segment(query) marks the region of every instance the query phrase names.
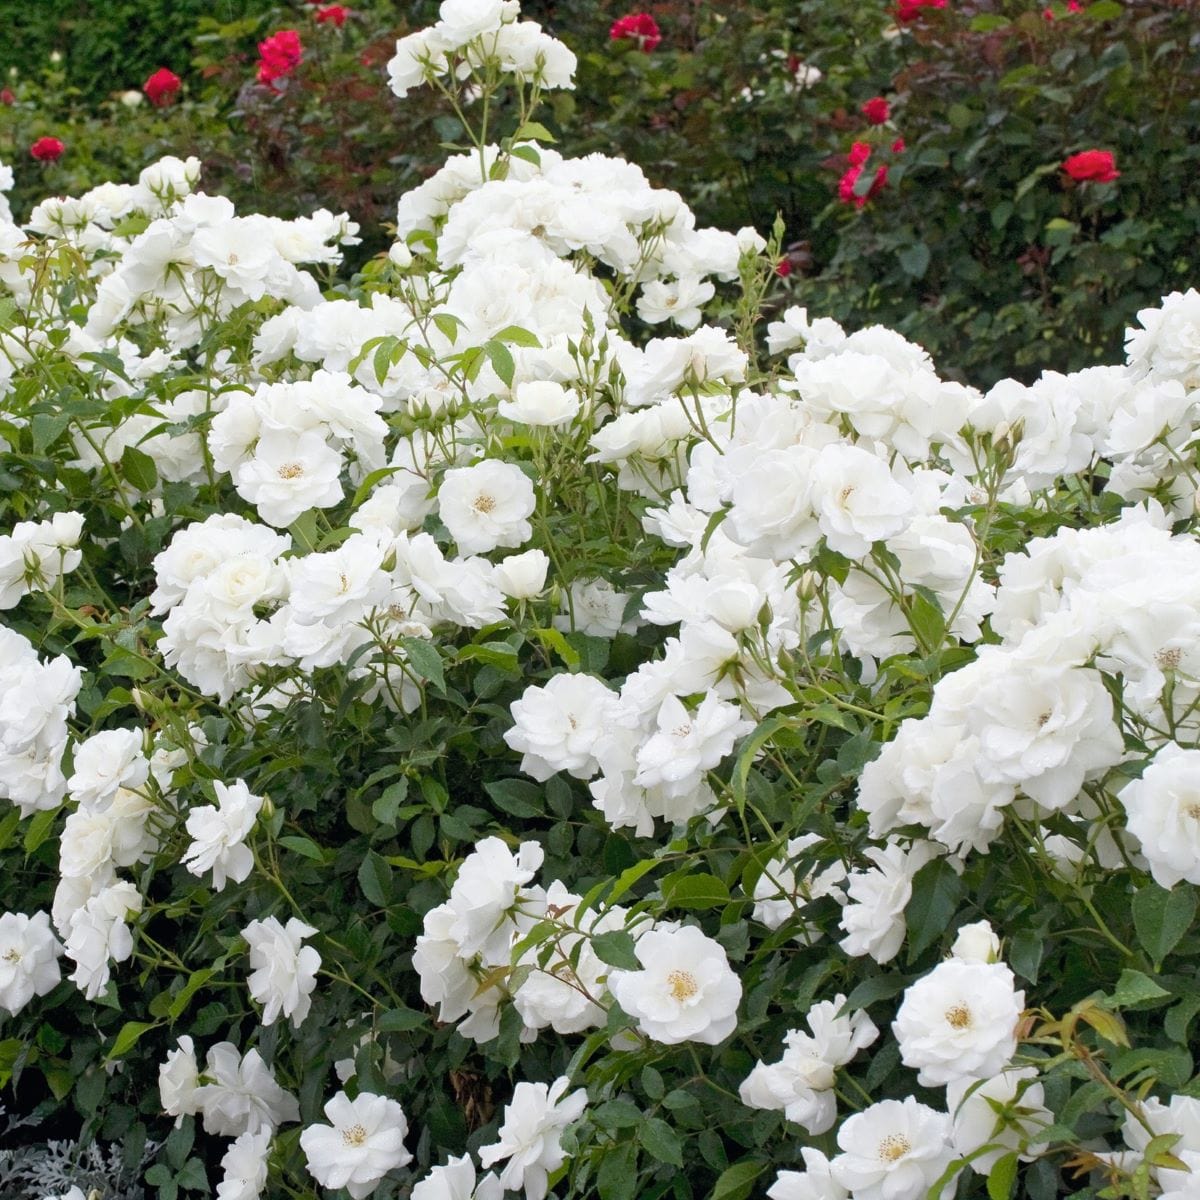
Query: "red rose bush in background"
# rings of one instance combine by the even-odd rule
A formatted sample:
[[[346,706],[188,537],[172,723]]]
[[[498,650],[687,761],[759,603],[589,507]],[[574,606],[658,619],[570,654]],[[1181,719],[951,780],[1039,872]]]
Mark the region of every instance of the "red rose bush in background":
[[[29,152],[34,159],[40,162],[55,162],[62,156],[66,148],[63,141],[53,136],[43,136],[31,144]]]
[[[396,204],[394,245],[351,277],[337,271],[357,224],[324,208],[291,221],[243,212],[201,189],[199,161],[164,158],[131,182],[39,202],[24,225],[0,224],[0,383],[5,395],[0,552],[0,862],[24,911],[0,914],[1,1074],[12,1092],[109,1141],[159,1195],[312,1196],[314,1184],[355,1197],[692,1196],[857,1200],[1076,1194],[1076,1168],[1096,1196],[1182,1198],[1200,1161],[1188,1026],[1195,1014],[1200,576],[1200,292],[1178,290],[1139,314],[1123,363],[979,389],[945,380],[923,349],[879,325],[855,329],[774,301],[782,236],[701,227],[682,197],[618,158],[559,154],[533,116],[537,95],[573,86],[574,54],[507,0],[445,0],[438,23],[401,38],[387,73],[398,96],[433,88],[464,111],[470,143]],[[845,200],[863,203],[886,179],[885,149],[853,143]],[[269,86],[301,61],[295,30],[260,44]]]
[[[145,94],[156,107],[161,107],[169,103],[179,92],[183,82],[175,73],[164,67],[157,70],[146,80],[142,89]]]
[[[1063,169],[1075,182],[1092,182],[1105,183],[1115,181],[1121,173],[1115,169],[1114,155],[1110,151],[1094,150],[1086,150],[1068,157],[1062,164]]]
[[[661,31],[655,18],[649,13],[642,12],[623,16],[612,23],[609,35],[612,41],[628,40],[634,42],[638,50],[648,53],[654,51],[661,43]]]
[[[258,82],[274,89],[276,82],[287,77],[299,66],[303,58],[303,49],[298,32],[294,30],[280,30],[259,43],[258,49],[260,58],[257,70]]]

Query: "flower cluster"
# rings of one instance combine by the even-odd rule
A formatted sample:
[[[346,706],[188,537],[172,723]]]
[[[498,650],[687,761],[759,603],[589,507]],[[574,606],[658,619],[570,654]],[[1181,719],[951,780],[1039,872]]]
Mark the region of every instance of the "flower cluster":
[[[23,226],[0,225],[5,532],[0,533],[0,867],[27,888],[29,913],[0,914],[0,1004],[56,1094],[76,1089],[81,1108],[158,1076],[143,1119],[173,1119],[158,1180],[203,1176],[194,1133],[222,1139],[220,1200],[327,1189],[431,1199],[662,1194],[685,1163],[716,1194],[745,1193],[761,1174],[775,1200],[917,1200],[958,1177],[963,1191],[1024,1173],[1033,1196],[1052,1196],[1064,1160],[1107,1174],[1128,1195],[1181,1197],[1200,1154],[1187,1048],[1194,886],[1200,885],[1200,466],[1200,292],[1177,292],[1140,314],[1124,364],[978,389],[944,378],[921,347],[878,325],[852,330],[793,306],[758,321],[782,239],[702,228],[682,198],[618,159],[559,155],[530,116],[538,92],[570,86],[575,57],[507,0],[444,0],[436,24],[400,40],[388,74],[398,95],[426,84],[480,113],[471,146],[397,202],[395,244],[348,280],[336,275],[355,223],[325,210],[289,221],[244,214],[200,189],[198,162],[166,158],[127,183],[42,201]],[[286,30],[261,43],[260,79],[273,86],[301,61],[298,35]],[[857,142],[844,198],[858,205],[884,184]],[[514,137],[488,135],[501,94],[522,119]],[[882,125],[891,109],[877,96],[863,116]]]

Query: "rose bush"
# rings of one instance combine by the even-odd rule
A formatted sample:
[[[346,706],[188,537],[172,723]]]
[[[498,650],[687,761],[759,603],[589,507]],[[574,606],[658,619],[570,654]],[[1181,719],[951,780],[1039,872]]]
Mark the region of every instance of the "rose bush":
[[[572,87],[575,55],[507,0],[445,0],[439,21],[400,40],[388,69],[396,93],[433,91],[462,117],[466,143],[397,205],[394,244],[356,273],[338,273],[357,224],[326,209],[290,220],[247,213],[202,190],[198,162],[167,157],[129,183],[41,201],[23,225],[0,224],[0,609],[0,880],[0,1075],[7,1107],[80,1147],[75,1165],[0,1152],[5,1195],[180,1195],[445,1197],[556,1196],[910,1200],[928,1196],[1185,1198],[1200,1160],[1193,1063],[1200,842],[1198,739],[1200,292],[1172,292],[1128,330],[1125,363],[979,389],[942,379],[921,347],[878,325],[852,331],[794,306],[765,322],[783,235],[703,228],[683,200],[619,158],[563,156],[549,145],[537,102]]]

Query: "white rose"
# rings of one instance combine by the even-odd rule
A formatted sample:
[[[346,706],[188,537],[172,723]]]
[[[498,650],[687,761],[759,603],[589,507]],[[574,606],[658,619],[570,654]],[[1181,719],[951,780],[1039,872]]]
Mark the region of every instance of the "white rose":
[[[640,937],[634,951],[643,968],[639,971],[614,970],[609,973],[608,987],[623,1010],[636,1020],[638,1030],[655,1041],[670,1045],[692,1040],[715,1046],[729,1036],[737,1025],[737,1009],[742,993],[741,981],[730,966],[724,948],[693,926],[654,929]]]
[[[898,1041],[904,1065],[918,1069],[918,1082],[927,1087],[943,1085],[965,1078],[989,1078],[1006,1068],[1017,1048],[1016,1028],[1024,1005],[1024,991],[1017,991],[1012,971],[1003,963],[970,962],[952,958],[940,964],[908,988],[892,1027]]]

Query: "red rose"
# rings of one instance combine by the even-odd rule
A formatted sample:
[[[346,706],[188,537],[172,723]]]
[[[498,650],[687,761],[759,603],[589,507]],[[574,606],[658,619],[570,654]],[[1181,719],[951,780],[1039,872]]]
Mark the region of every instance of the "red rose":
[[[30,154],[36,160],[42,162],[53,162],[58,160],[65,151],[65,145],[60,139],[50,136],[44,136],[35,141],[30,147]]]
[[[892,153],[897,154],[903,153],[906,148],[906,144],[903,138],[901,137],[895,140],[890,146]]]
[[[317,10],[315,17],[316,23],[331,23],[338,28],[342,27],[350,13],[349,9],[339,4],[330,4]]]
[[[154,72],[146,81],[143,86],[143,90],[153,105],[161,107],[169,103],[180,90],[182,83],[181,79],[173,72],[164,67]]]
[[[1100,150],[1087,150],[1068,157],[1061,165],[1071,178],[1078,182],[1092,182],[1105,183],[1114,181],[1121,174],[1115,168],[1114,156],[1112,152]]]
[[[918,19],[924,9],[931,8],[940,9],[946,7],[946,0],[898,0],[895,14],[897,21],[903,24],[910,23]]]
[[[0,92],[0,103],[9,106],[14,104],[16,98],[14,93],[9,88],[5,87]]]
[[[294,30],[282,30],[273,34],[258,45],[260,57],[257,74],[258,82],[273,87],[275,80],[288,76],[301,63],[303,51],[298,32]]]
[[[662,41],[660,29],[654,17],[648,13],[642,12],[627,15],[616,20],[610,28],[610,39],[616,41],[625,39],[635,41],[639,50],[648,53],[657,48]]]
[[[881,125],[888,121],[891,115],[890,104],[885,98],[877,96],[870,99],[863,104],[860,110],[870,125]]]
[[[855,141],[847,155],[848,161],[851,167],[861,167],[871,155],[871,148],[869,144],[861,141]]]
[[[782,278],[787,278],[792,274],[793,268],[789,258],[783,258],[775,265],[775,274]]]

